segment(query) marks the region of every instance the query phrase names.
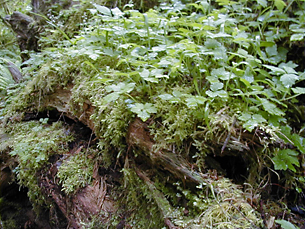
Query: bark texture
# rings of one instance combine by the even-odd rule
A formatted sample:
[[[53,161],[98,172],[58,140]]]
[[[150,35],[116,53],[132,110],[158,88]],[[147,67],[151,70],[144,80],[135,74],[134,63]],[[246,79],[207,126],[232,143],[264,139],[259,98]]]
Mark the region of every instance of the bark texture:
[[[11,15],[6,15],[5,19],[11,26],[11,27],[16,34],[17,41],[21,52],[21,57],[23,62],[29,59],[29,55],[27,51],[33,50],[37,52],[39,51],[38,42],[38,28],[35,24],[35,20],[31,17],[22,13],[16,11]]]

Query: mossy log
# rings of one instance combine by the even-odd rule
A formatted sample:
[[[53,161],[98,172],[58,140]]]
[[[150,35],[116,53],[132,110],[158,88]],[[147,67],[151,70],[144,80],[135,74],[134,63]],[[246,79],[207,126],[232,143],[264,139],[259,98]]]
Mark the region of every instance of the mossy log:
[[[11,27],[16,34],[17,41],[21,52],[21,57],[23,62],[29,59],[29,54],[26,52],[32,50],[38,52],[39,50],[38,41],[39,31],[38,33],[38,28],[35,24],[35,20],[31,17],[20,12],[15,11],[12,15],[8,15],[4,18],[6,22],[8,22],[11,26]]]
[[[39,180],[40,186],[46,196],[49,196],[57,204],[59,208],[68,220],[70,225],[74,228],[81,228],[81,222],[87,222],[89,216],[100,215],[100,210],[106,214],[103,220],[105,224],[109,218],[105,217],[111,215],[116,209],[116,205],[110,196],[106,197],[106,184],[104,179],[95,172],[94,177],[94,184],[86,187],[76,194],[71,197],[65,196],[60,187],[56,181],[56,172],[57,174],[56,161],[48,170],[48,174],[42,174]],[[147,124],[136,118],[130,124],[128,129],[126,138],[127,140],[126,144],[131,148],[135,148],[135,150],[141,150],[148,165],[156,166],[163,171],[167,171],[172,174],[174,178],[195,187],[196,185],[206,183],[204,175],[197,172],[192,169],[190,164],[186,160],[171,152],[161,149],[155,150],[153,138],[149,133]],[[71,108],[70,103],[72,86],[63,89],[59,89],[46,97],[42,103],[45,107],[40,109],[55,109],[59,112],[75,121],[80,121],[94,131],[94,124],[90,117],[94,111],[94,106],[88,102],[83,103],[82,107]],[[135,171],[141,179],[150,187],[152,187],[152,183],[139,166]],[[170,228],[176,228],[162,210],[164,207],[159,203],[160,211],[164,213],[165,224]],[[160,203],[158,194],[155,201]],[[152,191],[152,196],[157,195]]]
[[[52,202],[55,202],[60,210],[66,218],[68,220],[69,228],[75,228],[73,229],[83,228],[83,224],[89,224],[92,220],[92,218],[98,216],[100,221],[104,224],[107,224],[110,219],[110,216],[115,212],[117,208],[114,201],[110,197],[107,193],[107,185],[104,177],[98,176],[98,171],[96,168],[93,175],[94,180],[92,185],[89,185],[84,188],[71,197],[66,195],[61,189],[60,185],[58,185],[58,179],[56,179],[56,175],[58,171],[56,163],[51,165],[46,174],[41,174],[39,181],[40,187],[43,193],[47,196],[52,199]]]
[[[153,138],[149,133],[147,125],[138,118],[137,118],[132,122],[130,123],[128,131],[126,138],[127,140],[127,144],[131,147],[136,147],[142,150],[143,154],[149,158],[149,162],[163,169],[168,171],[172,174],[177,178],[181,179],[183,182],[192,183],[196,185],[204,182],[204,177],[192,169],[190,164],[186,160],[174,153],[170,152],[161,149],[155,150]],[[83,106],[78,109],[69,110],[71,109],[69,104],[71,96],[71,92],[69,88],[57,90],[54,94],[47,96],[43,104],[48,108],[54,108],[68,117],[76,121],[80,121],[87,126],[94,132],[94,124],[90,117],[93,113],[95,107],[88,102],[83,103]]]

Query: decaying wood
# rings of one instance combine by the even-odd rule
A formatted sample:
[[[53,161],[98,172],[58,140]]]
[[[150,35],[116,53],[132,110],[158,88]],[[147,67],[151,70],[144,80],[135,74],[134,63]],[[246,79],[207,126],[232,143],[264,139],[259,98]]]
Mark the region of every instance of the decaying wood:
[[[97,168],[93,175],[94,181],[92,185],[89,185],[72,196],[68,196],[61,190],[61,186],[57,182],[56,176],[58,169],[55,162],[50,168],[47,173],[40,176],[39,182],[41,189],[45,195],[51,197],[58,207],[68,220],[69,224],[69,228],[77,229],[80,228],[84,228],[84,224],[91,222],[93,216],[98,216],[99,222],[106,225],[117,208],[114,201],[110,197],[107,193],[107,186],[105,178],[98,175]]]
[[[39,51],[38,42],[38,29],[35,25],[35,20],[31,17],[22,13],[15,11],[12,15],[8,15],[4,18],[11,26],[11,27],[16,34],[17,40],[21,52],[21,57],[23,62],[29,59],[29,55],[27,51],[33,50],[37,52]]]
[[[22,73],[20,71],[16,65],[9,61],[8,60],[7,65],[8,69],[12,76],[13,80],[17,83],[19,83],[23,77]]]
[[[140,148],[146,156],[148,156],[153,163],[157,166],[168,171],[174,175],[175,177],[179,178],[185,182],[189,182],[197,184],[204,183],[204,179],[201,174],[197,173],[198,172],[192,170],[190,165],[188,164],[186,160],[174,153],[163,150],[155,150],[154,143],[152,139],[147,130],[146,124],[139,119],[135,119],[135,121],[130,124],[127,137],[129,145]]]
[[[154,142],[148,132],[146,124],[137,118],[129,126],[127,137],[127,143],[131,146],[140,148],[146,156],[150,159],[152,163],[168,171],[178,178],[186,182],[191,183],[197,184],[204,183],[205,180],[201,174],[193,170],[186,160],[174,153],[164,150],[154,150]],[[84,103],[82,107],[73,111],[71,109],[70,104],[69,106],[71,95],[71,88],[67,87],[66,89],[59,89],[54,93],[47,97],[47,98],[43,103],[46,107],[50,107],[55,108],[60,112],[72,119],[80,121],[89,127],[94,131],[94,124],[90,117],[94,111],[94,106],[90,105],[90,103]]]
[[[71,197],[66,196],[61,190],[61,186],[56,183],[57,168],[54,162],[47,175],[41,176],[39,183],[46,196],[51,197],[68,220],[71,228],[81,228],[81,222],[88,222],[89,216],[97,215],[105,223],[110,219],[108,218],[116,209],[115,204],[107,194],[106,189],[106,184],[104,178],[99,176],[95,173],[93,185],[88,186]],[[191,166],[186,160],[174,153],[161,149],[155,150],[155,143],[150,135],[146,124],[137,118],[130,125],[127,134],[127,143],[131,148],[133,147],[141,150],[148,160],[154,165],[173,174],[177,179],[181,179],[185,183],[196,185],[201,184],[206,182],[204,175],[192,170]],[[63,89],[58,89],[45,96],[39,103],[39,108],[51,109],[55,109],[64,115],[76,121],[80,121],[89,127],[94,131],[95,129],[94,122],[89,118],[94,112],[95,107],[88,101],[81,105],[71,106],[71,91],[74,85],[70,85]],[[142,171],[138,169],[136,174],[153,188],[152,184]],[[164,216],[165,224],[170,228],[176,228],[169,218],[164,211]],[[100,212],[106,213],[102,216]],[[162,205],[159,206],[162,211]]]
[[[180,227],[176,226],[171,220],[171,215],[173,212],[174,211],[166,198],[163,193],[158,190],[157,189],[154,184],[148,177],[145,173],[141,171],[137,168],[135,168],[135,170],[137,174],[146,184],[151,192],[154,199],[163,216],[165,224],[166,225],[167,225],[169,229],[180,229]]]

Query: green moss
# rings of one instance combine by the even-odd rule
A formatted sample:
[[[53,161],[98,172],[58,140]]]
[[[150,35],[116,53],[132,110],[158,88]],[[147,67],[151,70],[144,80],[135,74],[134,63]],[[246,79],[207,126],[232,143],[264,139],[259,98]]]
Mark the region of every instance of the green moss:
[[[123,169],[124,179],[124,185],[123,190],[124,196],[121,197],[121,204],[127,206],[123,210],[127,216],[125,225],[128,225],[133,228],[164,228],[164,219],[158,206],[153,197],[151,192],[148,187],[143,180],[140,179],[133,169],[129,169],[125,168],[127,169]]]
[[[80,189],[90,184],[93,174],[94,163],[93,159],[92,159],[87,156],[92,153],[90,149],[84,149],[76,154],[66,157],[58,169],[57,177],[59,178],[59,182],[62,186],[62,190],[68,195],[72,195]]]
[[[33,121],[18,123],[10,123],[6,130],[10,137],[8,140],[12,150],[10,154],[18,159],[18,165],[14,170],[19,184],[28,188],[28,195],[31,202],[36,206],[42,206],[45,204],[45,200],[40,191],[37,181],[37,177],[40,171],[47,167],[49,157],[54,153],[59,153],[65,150],[69,141],[73,139],[71,135],[67,135],[61,123],[57,122],[50,125],[47,124],[47,119],[42,119],[39,121]]]

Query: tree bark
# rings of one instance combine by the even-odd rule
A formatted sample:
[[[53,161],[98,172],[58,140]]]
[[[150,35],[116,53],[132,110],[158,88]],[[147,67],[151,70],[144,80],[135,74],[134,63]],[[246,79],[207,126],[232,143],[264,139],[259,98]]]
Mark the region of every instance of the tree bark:
[[[21,57],[23,62],[29,59],[30,57],[28,53],[27,52],[32,50],[36,52],[39,52],[38,41],[39,32],[38,34],[38,28],[35,24],[35,20],[31,17],[22,13],[16,11],[11,15],[6,15],[5,19],[11,26],[11,27],[16,34],[17,40],[21,53]]]

